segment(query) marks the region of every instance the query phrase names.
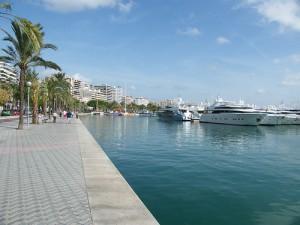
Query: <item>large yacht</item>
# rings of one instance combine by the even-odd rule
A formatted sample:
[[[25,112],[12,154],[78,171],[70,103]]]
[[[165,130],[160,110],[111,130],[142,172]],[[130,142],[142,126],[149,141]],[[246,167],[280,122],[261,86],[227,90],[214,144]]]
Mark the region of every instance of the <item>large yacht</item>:
[[[246,125],[253,126],[260,125],[260,124],[266,115],[267,114],[256,111],[253,107],[248,106],[241,102],[239,104],[232,102],[224,101],[219,97],[214,104],[206,108],[200,119],[200,122],[205,123],[229,124],[232,125]]]
[[[264,113],[268,113],[267,114],[260,123],[260,125],[267,125],[265,126],[272,125],[270,126],[275,125],[281,125],[283,122],[285,118],[285,116],[283,114],[279,113],[270,112],[266,112]]]
[[[279,112],[283,115],[284,115],[284,117],[281,123],[283,125],[300,125],[300,119],[299,110],[295,111],[297,110],[284,110]]]
[[[260,125],[271,126],[277,125],[281,125],[285,117],[286,116],[279,112],[275,106],[269,106],[265,109],[257,109],[257,111],[268,114],[265,116],[260,124]]]
[[[300,125],[300,117],[299,110],[285,109],[278,109],[275,107],[271,108],[260,112],[264,112],[268,114],[267,115],[262,121],[260,124],[261,125]]]
[[[179,99],[177,103],[176,104],[167,106],[158,111],[157,114],[160,119],[167,120],[186,121],[191,121],[192,119],[192,114],[188,107],[184,105],[182,99]]]

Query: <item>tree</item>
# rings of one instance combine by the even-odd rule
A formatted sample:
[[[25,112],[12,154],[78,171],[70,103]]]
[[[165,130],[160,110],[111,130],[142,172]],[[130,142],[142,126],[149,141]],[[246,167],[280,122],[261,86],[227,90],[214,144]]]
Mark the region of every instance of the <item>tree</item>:
[[[11,99],[11,94],[9,90],[2,88],[0,88],[0,106],[2,106],[6,103]]]
[[[38,66],[42,66],[46,68],[51,68],[56,70],[60,70],[59,66],[53,62],[44,60],[41,55],[43,49],[56,49],[55,45],[47,44],[40,44],[36,42],[43,43],[43,39],[44,35],[42,28],[39,24],[34,25],[27,21],[27,28],[32,27],[35,29],[32,33],[38,32],[36,41],[32,40],[28,34],[26,30],[19,21],[16,20],[11,23],[13,32],[13,36],[6,31],[4,31],[6,36],[3,40],[10,43],[5,50],[3,49],[5,56],[1,56],[0,59],[5,62],[13,64],[18,70],[20,79],[19,83],[20,97],[20,113],[18,129],[23,129],[24,119],[23,115],[24,105],[24,93],[26,72],[29,68],[33,68]],[[29,27],[29,23],[31,24]]]
[[[69,106],[72,106],[73,102],[73,97],[72,99],[70,88],[70,84],[67,80],[65,73],[57,73],[46,79],[48,94],[48,96],[51,108],[54,110],[65,108]]]
[[[159,110],[159,106],[152,103],[149,103],[147,106],[147,110],[151,112],[155,112]]]

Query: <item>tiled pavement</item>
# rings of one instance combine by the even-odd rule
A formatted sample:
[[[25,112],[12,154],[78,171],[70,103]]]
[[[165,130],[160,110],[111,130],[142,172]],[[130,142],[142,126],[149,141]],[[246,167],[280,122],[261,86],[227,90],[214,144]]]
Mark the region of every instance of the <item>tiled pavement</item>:
[[[37,224],[87,224],[142,225],[159,224],[144,205],[87,130],[79,120],[73,120],[71,124],[59,119],[57,124],[50,123],[29,127],[22,131],[15,129],[17,121],[0,123],[0,224],[32,225]]]
[[[15,122],[0,123],[0,224],[92,224],[85,183],[76,128],[77,124],[66,124],[62,123],[52,124],[44,124],[20,131],[13,129]]]

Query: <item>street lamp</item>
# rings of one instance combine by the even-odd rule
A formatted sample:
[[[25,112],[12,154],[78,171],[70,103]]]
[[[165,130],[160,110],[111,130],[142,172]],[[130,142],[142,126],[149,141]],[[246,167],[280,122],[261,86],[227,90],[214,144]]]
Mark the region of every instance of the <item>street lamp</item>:
[[[29,99],[30,101],[30,95],[29,97],[30,93],[30,88],[32,84],[29,80],[26,84],[28,93],[27,96],[27,125],[29,128],[29,110],[30,108],[29,103],[30,105],[29,101],[30,103]]]

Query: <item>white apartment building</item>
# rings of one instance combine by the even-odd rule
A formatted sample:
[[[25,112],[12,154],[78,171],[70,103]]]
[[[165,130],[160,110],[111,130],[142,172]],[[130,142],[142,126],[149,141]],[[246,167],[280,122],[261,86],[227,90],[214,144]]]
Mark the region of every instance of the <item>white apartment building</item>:
[[[86,103],[92,99],[92,92],[93,94],[92,86],[87,82],[72,78],[73,77],[68,77],[67,79],[69,82],[71,87],[70,89],[72,96],[82,102],[84,102]]]
[[[9,83],[16,83],[18,81],[17,77],[17,73],[15,69],[13,67],[6,63],[2,62],[0,62],[0,82]]]
[[[100,85],[92,85],[87,82],[72,78],[73,77],[68,77],[67,79],[70,84],[71,88],[71,95],[82,102],[87,102],[91,100],[98,100],[110,102],[115,102],[113,101],[120,103],[122,102],[123,91],[122,87],[118,86],[114,86],[106,84]]]
[[[93,87],[96,94],[94,95],[95,97],[95,99],[101,100],[109,102],[115,102],[113,101],[120,103],[122,102],[123,89],[119,86],[113,86],[105,84],[104,85],[100,85],[96,86]],[[98,97],[95,96],[97,95]]]
[[[165,99],[167,100],[163,100],[158,103],[159,106],[163,108],[167,106],[174,105],[176,105],[176,101],[175,100]]]
[[[122,101],[123,92],[123,88],[119,86],[114,86],[113,89],[112,95],[113,101],[118,102],[116,103],[121,103]]]
[[[146,106],[151,102],[149,100],[143,97],[138,97],[134,99],[134,103],[137,105],[142,105]]]

